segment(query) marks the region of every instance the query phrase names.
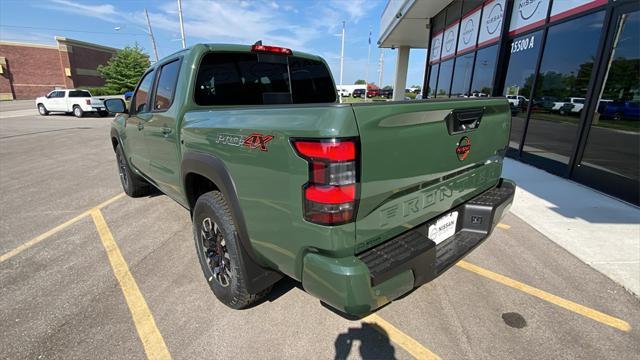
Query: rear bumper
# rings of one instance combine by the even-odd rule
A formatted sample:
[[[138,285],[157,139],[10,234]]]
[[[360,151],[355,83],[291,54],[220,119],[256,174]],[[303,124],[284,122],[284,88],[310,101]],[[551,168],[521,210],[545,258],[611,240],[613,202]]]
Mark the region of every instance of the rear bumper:
[[[458,222],[455,234],[437,245],[427,238],[428,227],[436,221],[437,217],[375,247],[355,256],[340,258],[328,257],[318,253],[310,253],[304,256],[302,283],[306,291],[339,310],[352,315],[364,315],[419,286],[437,277],[487,238],[513,202],[515,184],[508,180],[501,179],[497,186],[488,190],[465,203],[449,211],[458,211]]]

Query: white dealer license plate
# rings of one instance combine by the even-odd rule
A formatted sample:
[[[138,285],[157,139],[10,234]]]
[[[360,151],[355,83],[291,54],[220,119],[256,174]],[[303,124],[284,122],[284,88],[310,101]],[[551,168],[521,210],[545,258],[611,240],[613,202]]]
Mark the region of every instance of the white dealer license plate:
[[[428,238],[433,241],[434,241],[436,245],[455,234],[456,226],[459,212],[455,211],[443,216],[437,220],[435,224],[430,225],[428,229]]]

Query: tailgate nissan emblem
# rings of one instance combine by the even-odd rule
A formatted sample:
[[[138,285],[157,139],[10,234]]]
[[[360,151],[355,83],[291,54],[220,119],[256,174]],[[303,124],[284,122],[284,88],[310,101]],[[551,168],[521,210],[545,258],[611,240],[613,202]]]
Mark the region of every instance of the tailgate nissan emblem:
[[[471,141],[468,137],[464,136],[460,140],[457,144],[455,151],[458,158],[461,161],[465,160],[468,156],[471,148]]]

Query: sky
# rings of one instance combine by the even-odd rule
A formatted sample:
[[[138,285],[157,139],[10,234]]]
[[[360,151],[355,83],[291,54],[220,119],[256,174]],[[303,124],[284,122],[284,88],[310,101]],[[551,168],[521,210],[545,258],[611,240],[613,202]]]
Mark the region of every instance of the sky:
[[[252,44],[261,39],[264,44],[282,46],[322,56],[330,65],[335,81],[339,81],[340,36],[342,21],[346,21],[345,51],[343,84],[353,84],[356,79],[365,79],[367,71],[368,36],[371,29],[371,56],[369,62],[369,82],[378,83],[380,50],[376,45],[379,38],[380,19],[387,0],[183,0],[183,13],[187,46],[199,43],[225,43]],[[55,44],[54,36],[60,36],[120,48],[137,43],[148,53],[152,55],[151,42],[147,34],[144,8],[148,10],[159,53],[161,58],[181,49],[179,20],[176,0],[105,0],[101,1],[73,0],[0,0],[0,40],[50,44]],[[422,85],[425,65],[425,49],[412,49],[410,55],[407,86]],[[394,73],[397,50],[384,49],[383,86],[393,84]]]

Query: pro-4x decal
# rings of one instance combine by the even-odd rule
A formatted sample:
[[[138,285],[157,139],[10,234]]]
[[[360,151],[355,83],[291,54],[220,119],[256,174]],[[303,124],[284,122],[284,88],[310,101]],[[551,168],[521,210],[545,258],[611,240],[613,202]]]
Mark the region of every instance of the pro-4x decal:
[[[235,134],[228,134],[222,133],[217,136],[216,143],[234,146],[242,146],[246,147],[250,149],[258,149],[262,151],[268,151],[267,143],[274,138],[272,135],[265,135],[258,133],[253,133],[248,136],[239,135]]]

